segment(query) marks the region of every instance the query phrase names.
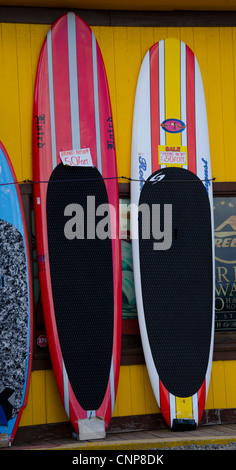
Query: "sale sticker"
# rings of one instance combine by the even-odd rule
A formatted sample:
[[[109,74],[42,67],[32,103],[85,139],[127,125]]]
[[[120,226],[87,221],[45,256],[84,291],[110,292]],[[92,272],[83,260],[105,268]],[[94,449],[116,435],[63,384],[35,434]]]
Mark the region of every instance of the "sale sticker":
[[[187,165],[188,161],[187,146],[169,146],[159,145],[158,148],[158,160],[160,165],[173,166],[180,166]]]
[[[63,164],[69,166],[78,166],[89,167],[93,166],[93,164],[90,149],[88,148],[82,148],[84,149],[79,149],[64,151],[60,152],[60,157],[62,161]]]

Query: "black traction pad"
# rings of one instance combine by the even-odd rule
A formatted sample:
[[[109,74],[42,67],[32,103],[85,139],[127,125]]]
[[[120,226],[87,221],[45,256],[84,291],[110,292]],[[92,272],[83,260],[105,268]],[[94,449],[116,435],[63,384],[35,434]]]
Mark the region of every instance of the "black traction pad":
[[[142,239],[142,215],[139,216],[139,238],[141,281],[144,312],[150,346],[154,362],[161,381],[168,391],[178,397],[190,397],[199,390],[204,380],[208,363],[212,329],[213,270],[212,261],[212,237],[210,204],[208,195],[203,183],[196,175],[186,169],[170,167],[156,171],[146,182],[141,192],[139,204],[147,204],[151,208],[152,204],[159,204],[161,211],[160,215],[161,230],[165,229],[164,210],[164,204],[172,204],[172,243],[170,248],[166,250],[153,250],[153,243],[158,241],[152,237],[152,224],[150,239]]]
[[[106,215],[92,217],[100,204],[108,204],[108,197],[104,181],[99,171],[94,167],[70,167],[59,164],[51,174],[47,192],[47,220],[49,255],[52,289],[56,322],[61,349],[68,377],[77,400],[85,410],[95,410],[99,408],[105,395],[108,383],[111,364],[113,341],[114,306],[113,293],[113,266],[111,238],[100,239],[96,231],[99,222],[105,225]],[[72,211],[70,216],[65,215],[65,209],[72,204],[77,204],[78,211]],[[87,212],[87,196],[91,197],[91,211]],[[93,234],[93,224],[95,224],[95,239],[90,238]],[[87,237],[87,227],[89,223],[90,231]],[[77,235],[72,239],[73,232]],[[82,238],[84,228],[84,237]]]
[[[25,247],[22,235],[15,226],[4,220],[0,220],[0,256],[1,260],[0,271],[0,371],[0,405],[1,409],[0,418],[0,425],[13,418],[17,415],[20,409],[23,395],[26,375],[27,359],[28,316],[29,312],[27,274],[26,266]]]

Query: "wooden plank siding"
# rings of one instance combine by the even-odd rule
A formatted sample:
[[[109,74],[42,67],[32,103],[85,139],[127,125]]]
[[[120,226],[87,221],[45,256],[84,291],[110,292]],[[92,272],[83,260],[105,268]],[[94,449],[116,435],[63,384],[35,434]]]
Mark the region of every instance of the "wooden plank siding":
[[[154,43],[165,37],[175,37],[184,41],[192,48],[197,57],[202,73],[204,84],[206,99],[212,161],[212,172],[217,181],[234,181],[236,173],[235,144],[234,139],[236,131],[235,109],[236,103],[236,82],[235,78],[236,56],[236,27],[159,27],[103,27],[96,26],[92,28],[97,38],[102,51],[106,68],[110,90],[113,113],[119,175],[130,176],[130,159],[133,109],[136,84],[141,63],[145,53]],[[39,53],[49,25],[38,25],[1,23],[0,28],[0,101],[1,105],[0,124],[0,138],[5,146],[12,160],[18,180],[32,179],[32,145],[31,141],[32,125],[32,110],[34,83]]]
[[[119,417],[151,414],[160,413],[151,386],[146,367],[145,365],[131,365],[129,366],[121,366],[117,398],[113,414],[113,417]],[[32,373],[29,395],[28,404],[24,411],[21,419],[20,426],[36,425],[54,423],[64,422],[68,421],[57,388],[53,372],[52,370],[40,370]],[[229,409],[236,408],[236,361],[213,361],[212,372],[208,396],[205,408],[206,410],[217,409]]]
[[[107,72],[112,104],[119,176],[130,176],[132,121],[136,84],[142,60],[147,50],[156,42],[166,37],[175,37],[184,41],[192,48],[197,57],[202,73],[205,90],[212,161],[212,172],[217,182],[236,181],[235,137],[236,133],[236,82],[235,78],[236,62],[236,27],[165,27],[91,26],[101,48]],[[32,179],[32,114],[34,83],[39,55],[42,44],[50,25],[0,23],[0,138],[7,150],[12,161],[18,180]],[[52,370],[35,370],[32,374],[28,404],[23,413],[20,426],[60,422],[66,421],[67,418],[60,400]],[[159,411],[152,391],[145,364],[121,366],[118,394],[113,416],[125,416],[155,413]],[[207,409],[222,408],[236,408],[236,360],[213,362],[212,377],[206,407]]]

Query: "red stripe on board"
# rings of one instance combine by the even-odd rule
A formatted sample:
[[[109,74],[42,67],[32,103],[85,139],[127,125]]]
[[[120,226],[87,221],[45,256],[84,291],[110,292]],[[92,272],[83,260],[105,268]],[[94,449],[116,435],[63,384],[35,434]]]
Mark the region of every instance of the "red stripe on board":
[[[170,410],[169,397],[169,393],[162,383],[160,379],[159,381],[160,393],[160,405],[162,414],[169,427],[170,425]]]
[[[110,379],[108,382],[106,393],[104,397],[103,401],[98,410],[96,410],[96,416],[99,417],[104,416],[105,430],[107,430],[112,415],[111,402],[111,392]]]
[[[39,181],[43,180],[44,181],[48,180],[51,174],[52,170],[51,145],[50,115],[49,92],[47,43],[47,39],[46,37],[40,56],[37,72],[34,97],[33,120],[33,174],[34,180]],[[34,194],[41,196],[40,192],[44,192],[46,198],[47,185],[34,185]],[[41,209],[36,203],[36,209],[42,210]],[[38,244],[41,241],[37,240]],[[42,253],[44,248],[42,246]],[[42,94],[42,89],[43,91],[43,97]]]
[[[67,17],[65,17],[58,23],[56,27],[52,28],[52,50],[53,72],[54,97],[55,119],[56,138],[57,158],[57,162],[60,163],[60,159],[59,152],[63,150],[72,150],[71,127],[70,96],[69,77],[68,52]]]
[[[90,148],[93,164],[93,165],[97,166],[96,134],[95,125],[94,97],[93,76],[92,40],[92,32],[82,20],[76,17],[76,30],[77,52],[78,85],[79,101],[80,129],[80,134],[81,148]],[[90,41],[87,39],[90,34]]]
[[[113,357],[114,377],[114,400],[116,397],[119,375],[119,370],[121,343],[121,330],[122,286],[121,269],[120,258],[121,260],[119,237],[119,218],[117,215],[119,212],[119,203],[118,184],[117,180],[112,178],[117,176],[117,170],[115,148],[115,143],[113,123],[111,106],[107,78],[104,64],[99,46],[97,45],[97,62],[98,84],[99,112],[101,148],[102,168],[102,177],[107,178],[105,181],[110,207],[110,213],[113,262],[113,284],[114,306],[114,324],[113,349],[112,353]],[[106,430],[107,429],[111,414],[111,385],[109,381],[104,399],[99,410],[95,413],[99,416],[101,412],[104,417]]]
[[[187,131],[188,153],[188,169],[196,174],[196,145],[195,122],[195,88],[194,59],[194,55],[190,48],[186,45],[186,84],[187,106]]]
[[[201,387],[198,392],[198,424],[199,424],[204,410],[205,404],[205,399],[206,389],[205,378],[204,381]]]
[[[51,312],[45,318],[46,329],[49,342],[50,353],[54,369],[54,372],[59,390],[63,390],[62,359],[54,312],[48,251],[47,219],[46,212],[46,198],[48,185],[42,183],[34,185],[35,230],[38,236],[36,238],[39,275],[43,307],[44,311]],[[47,38],[46,38],[41,52],[38,67],[35,86],[33,121],[33,176],[36,181],[47,181],[51,175],[52,169],[51,140],[50,117],[48,71]]]
[[[87,417],[87,411],[82,408],[77,399],[71,386],[69,379],[68,380],[69,403],[69,412],[70,416],[68,417],[73,425],[77,433],[79,433],[79,429],[78,425],[80,419],[86,419]],[[64,399],[62,399],[63,403],[64,405]]]
[[[151,137],[152,159],[152,173],[158,170],[160,166],[158,162],[158,146],[160,143],[160,128],[159,105],[159,46],[157,42],[150,50],[150,97],[151,119]]]

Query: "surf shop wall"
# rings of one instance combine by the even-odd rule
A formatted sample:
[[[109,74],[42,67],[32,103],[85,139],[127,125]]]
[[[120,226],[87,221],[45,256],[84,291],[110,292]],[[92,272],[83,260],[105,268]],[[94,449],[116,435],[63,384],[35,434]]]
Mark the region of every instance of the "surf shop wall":
[[[163,2],[163,11],[151,11],[154,7],[150,4],[149,10],[143,11],[144,2],[138,1],[139,9],[131,2],[125,2],[127,11],[118,11],[119,1],[113,11],[106,10],[82,9],[76,11],[91,27],[101,49],[108,78],[114,126],[107,129],[107,145],[116,148],[118,175],[124,177],[119,180],[120,212],[122,258],[122,337],[121,366],[117,398],[110,426],[120,430],[135,422],[138,429],[164,425],[152,391],[146,367],[140,338],[134,289],[133,268],[129,222],[130,182],[132,121],[136,86],[141,63],[148,49],[158,41],[171,37],[185,42],[193,51],[197,58],[202,74],[207,108],[214,195],[215,243],[215,316],[215,334],[212,372],[208,396],[202,423],[236,421],[236,184],[236,169],[235,146],[236,124],[235,112],[236,106],[236,11],[224,11],[225,2],[219,2],[219,11],[184,11],[190,8],[187,1],[177,4],[183,11],[172,11],[173,6]],[[34,224],[33,193],[32,148],[33,98],[37,65],[42,44],[51,25],[65,12],[64,5],[52,1],[49,8],[40,8],[32,1],[25,7],[0,7],[0,95],[1,111],[0,118],[1,140],[9,153],[20,186],[28,228],[33,277],[34,307],[34,338],[32,370],[28,404],[22,415],[19,432],[23,432],[25,427],[56,423],[69,423],[58,393],[48,350],[39,283],[37,258],[35,244],[37,237]],[[166,57],[166,66],[169,72],[180,65],[178,57]],[[37,126],[39,143],[44,145],[43,116]],[[140,162],[140,178],[146,169]],[[74,8],[84,7],[80,1],[76,4]],[[172,296],[172,287],[170,282],[168,295]],[[173,98],[171,88],[168,97]],[[211,8],[204,3],[204,8]]]

